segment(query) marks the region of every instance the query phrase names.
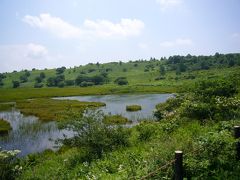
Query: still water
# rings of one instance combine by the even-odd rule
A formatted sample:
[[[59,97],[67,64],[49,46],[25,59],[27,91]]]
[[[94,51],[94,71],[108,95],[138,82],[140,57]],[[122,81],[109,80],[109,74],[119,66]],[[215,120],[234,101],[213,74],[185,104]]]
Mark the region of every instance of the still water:
[[[62,99],[75,100],[93,102],[103,102],[107,104],[105,105],[107,106],[99,108],[106,114],[119,114],[135,122],[142,119],[152,119],[154,118],[153,113],[153,111],[158,103],[165,102],[168,98],[174,96],[171,94],[145,94],[143,95],[107,95],[85,96],[79,96],[67,97],[53,98],[56,99]],[[129,105],[135,105],[133,104],[140,105],[141,105],[142,109],[141,111],[133,112],[127,112],[126,110],[126,106]]]
[[[12,127],[12,131],[9,131],[8,135],[0,136],[0,147],[5,150],[12,150],[16,149],[21,150],[20,157],[32,153],[45,151],[43,150],[47,149],[53,149],[53,150],[57,148],[55,142],[58,138],[62,138],[64,133],[70,137],[72,133],[65,130],[59,130],[55,122],[43,122],[39,121],[37,117],[33,116],[25,116],[18,111],[13,109],[12,111],[4,112],[0,112],[0,119],[6,120],[10,123]]]
[[[8,135],[4,136],[0,136],[0,147],[6,150],[10,150],[15,149],[21,150],[20,157],[32,153],[45,151],[43,150],[47,149],[53,149],[53,150],[57,148],[55,142],[56,139],[61,138],[65,135],[69,137],[73,135],[73,133],[65,130],[58,130],[56,122],[43,122],[39,121],[37,117],[33,116],[25,116],[17,110],[13,109],[10,111],[0,112],[0,118],[7,120],[11,124],[12,128]],[[153,119],[153,110],[155,109],[155,105],[161,102],[165,102],[168,98],[172,96],[171,94],[147,94],[143,95],[110,95],[88,96],[81,96],[67,97],[53,98],[56,99],[64,99],[84,101],[97,102],[102,102],[106,103],[106,107],[99,108],[106,114],[120,114],[125,117],[133,121],[133,124],[136,124],[138,120],[150,118]],[[142,110],[137,112],[126,112],[126,105],[132,105],[137,104],[142,106]]]

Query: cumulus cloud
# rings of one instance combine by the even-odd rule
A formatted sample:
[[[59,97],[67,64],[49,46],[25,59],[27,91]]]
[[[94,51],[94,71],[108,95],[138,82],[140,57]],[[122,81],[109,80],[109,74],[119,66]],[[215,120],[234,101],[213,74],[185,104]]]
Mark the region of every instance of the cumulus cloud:
[[[36,68],[45,68],[47,66],[51,67],[55,67],[61,57],[57,55],[55,56],[49,54],[48,49],[44,46],[40,44],[32,43],[28,43],[30,44],[4,45],[0,45],[0,57],[1,61],[0,72],[18,70]]]
[[[136,36],[140,35],[144,27],[144,23],[140,20],[136,19],[121,19],[119,23],[114,23],[110,21],[106,20],[95,20],[97,21],[89,20],[85,20],[82,26],[78,27],[71,24],[65,21],[58,17],[54,17],[49,14],[40,14],[39,16],[35,16],[27,15],[23,18],[23,21],[33,27],[36,27],[50,32],[58,37],[63,38],[93,38],[91,37],[100,38],[114,38]]]
[[[191,39],[187,38],[178,38],[178,39],[171,41],[165,41],[160,43],[160,46],[167,48],[179,46],[190,46],[194,43],[193,42]]]
[[[46,57],[48,55],[48,51],[47,48],[42,45],[31,43],[27,45],[26,44],[27,53],[27,57],[32,58],[39,58]]]
[[[180,5],[183,3],[183,0],[156,0],[156,1],[160,6],[162,11],[164,11],[170,8],[179,6]]]

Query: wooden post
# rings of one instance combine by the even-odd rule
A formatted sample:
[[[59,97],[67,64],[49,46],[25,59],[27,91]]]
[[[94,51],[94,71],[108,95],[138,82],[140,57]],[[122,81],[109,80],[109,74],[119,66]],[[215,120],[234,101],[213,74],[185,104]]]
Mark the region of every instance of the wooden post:
[[[181,151],[175,151],[175,160],[174,175],[174,179],[177,180],[183,180],[183,152]]]
[[[234,126],[234,136],[235,138],[240,140],[239,137],[240,139],[240,126]],[[236,156],[237,160],[240,160],[240,142],[239,140],[236,144],[237,158]]]

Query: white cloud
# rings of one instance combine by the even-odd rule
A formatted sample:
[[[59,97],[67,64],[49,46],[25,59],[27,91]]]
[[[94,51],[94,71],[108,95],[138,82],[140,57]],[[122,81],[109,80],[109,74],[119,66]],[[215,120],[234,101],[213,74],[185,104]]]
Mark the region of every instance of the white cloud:
[[[39,17],[35,16],[26,15],[23,19],[24,22],[34,27],[40,28],[45,30],[61,38],[94,38],[92,37],[99,38],[119,38],[123,37],[136,36],[140,35],[144,27],[144,23],[140,20],[136,19],[121,19],[119,23],[114,23],[110,21],[106,20],[99,20],[95,21],[91,20],[85,20],[82,26],[80,27],[75,26],[65,21],[58,17],[54,17],[49,14],[40,14]]]
[[[39,17],[27,15],[22,20],[33,27],[36,27],[42,29],[43,29],[52,33],[59,37],[64,38],[73,38],[78,37],[83,35],[83,33],[80,28],[78,28],[64,21],[60,18],[56,17],[53,17],[49,14],[40,14],[40,16]]]
[[[27,57],[32,58],[39,58],[46,57],[48,55],[48,51],[46,47],[43,46],[38,44],[31,43],[27,45],[26,44],[27,53]]]
[[[156,1],[160,6],[162,11],[164,11],[170,8],[179,6],[180,5],[183,3],[183,0],[156,0]]]
[[[34,43],[31,43],[27,44],[7,45],[0,45],[0,57],[1,61],[0,72],[27,69],[36,68],[55,67],[56,65],[62,63],[58,61],[62,58],[58,55],[50,55],[46,47],[42,45]]]
[[[167,48],[175,47],[178,46],[178,47],[181,46],[189,46],[193,45],[193,41],[191,39],[187,38],[179,38],[173,41],[165,41],[160,43],[160,46]]]

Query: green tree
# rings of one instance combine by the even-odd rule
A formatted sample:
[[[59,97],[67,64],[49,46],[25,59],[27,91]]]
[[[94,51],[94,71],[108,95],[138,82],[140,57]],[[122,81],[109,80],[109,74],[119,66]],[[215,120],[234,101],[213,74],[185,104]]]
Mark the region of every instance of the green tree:
[[[39,76],[40,76],[40,78],[44,79],[46,76],[44,72],[41,72]]]
[[[127,85],[128,83],[127,78],[125,77],[117,77],[119,78],[115,79],[114,83],[115,83],[119,85]]]
[[[18,88],[20,86],[20,82],[18,81],[12,81],[13,87],[14,88]]]
[[[165,67],[162,65],[160,65],[160,75],[164,76],[166,73]]]

